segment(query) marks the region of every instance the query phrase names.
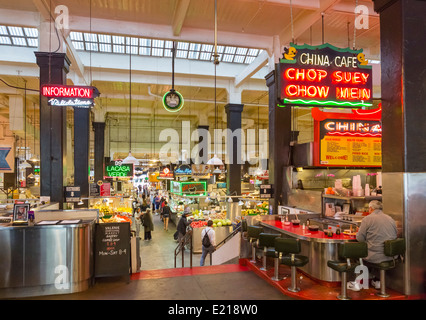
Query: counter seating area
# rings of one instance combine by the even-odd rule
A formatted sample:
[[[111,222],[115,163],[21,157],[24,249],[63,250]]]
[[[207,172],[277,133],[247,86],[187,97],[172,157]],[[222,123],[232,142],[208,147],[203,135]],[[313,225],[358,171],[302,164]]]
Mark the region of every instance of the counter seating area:
[[[259,276],[286,295],[299,299],[314,300],[334,300],[338,299],[345,300],[349,299],[358,300],[404,300],[409,298],[402,293],[386,288],[385,280],[385,271],[394,267],[403,253],[405,248],[404,239],[398,239],[386,242],[384,254],[395,259],[383,263],[372,265],[364,264],[369,268],[376,268],[380,271],[382,288],[376,289],[369,284],[369,288],[358,291],[350,291],[350,298],[347,292],[347,281],[355,281],[346,274],[352,271],[360,264],[360,258],[366,257],[368,252],[367,244],[358,242],[353,238],[347,239],[342,236],[331,240],[336,250],[325,259],[320,259],[303,251],[303,244],[309,240],[306,236],[299,238],[300,229],[293,233],[288,230],[296,231],[294,227],[288,227],[285,232],[277,232],[281,223],[273,220],[262,221],[259,225],[247,227],[248,238],[252,249],[251,258],[240,259],[240,264],[247,266]],[[334,281],[325,281],[316,277],[316,272],[310,272],[314,268],[326,268],[340,275],[339,279],[331,279]],[[325,242],[329,240],[318,234],[315,239]],[[324,263],[321,267],[318,263]],[[270,226],[274,226],[271,230]]]

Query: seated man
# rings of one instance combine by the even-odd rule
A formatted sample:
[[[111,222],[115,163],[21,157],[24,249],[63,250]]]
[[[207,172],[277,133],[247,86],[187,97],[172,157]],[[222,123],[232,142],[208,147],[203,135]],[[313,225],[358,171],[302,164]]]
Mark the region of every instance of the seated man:
[[[369,215],[363,218],[358,232],[356,236],[357,241],[362,242],[366,242],[368,247],[368,256],[364,258],[365,262],[378,263],[393,259],[384,255],[384,242],[387,240],[392,240],[397,238],[397,229],[395,221],[389,216],[383,213],[383,206],[381,202],[377,200],[374,200],[369,203]],[[348,282],[348,288],[352,290],[358,291],[360,288],[359,284],[352,282]],[[376,289],[380,288],[380,283],[377,279],[372,279],[372,284]]]

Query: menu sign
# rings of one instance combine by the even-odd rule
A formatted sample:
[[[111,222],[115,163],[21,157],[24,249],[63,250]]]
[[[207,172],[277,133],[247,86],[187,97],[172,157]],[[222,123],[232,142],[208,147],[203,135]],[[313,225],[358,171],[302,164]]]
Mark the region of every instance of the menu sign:
[[[280,103],[284,105],[336,107],[343,108],[356,108],[372,106],[372,69],[361,50],[341,49],[328,44],[317,46],[291,44],[289,48],[285,48],[284,59],[280,59],[279,70],[279,77]]]
[[[357,111],[357,113],[350,114],[340,113],[341,114],[323,112],[313,109],[312,113],[315,120],[314,164],[318,166],[334,166],[357,167],[381,167],[382,163],[381,140],[382,135],[381,122],[376,119],[369,119],[366,117],[377,118],[381,115],[380,109],[372,110],[363,112]]]
[[[126,222],[122,222],[120,223],[110,223],[96,224],[95,241],[95,277],[111,276],[130,275],[130,223]]]

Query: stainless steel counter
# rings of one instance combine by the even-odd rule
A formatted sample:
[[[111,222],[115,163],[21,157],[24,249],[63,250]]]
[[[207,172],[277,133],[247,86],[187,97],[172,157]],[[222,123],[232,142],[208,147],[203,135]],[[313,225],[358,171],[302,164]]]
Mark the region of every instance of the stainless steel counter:
[[[0,244],[2,248],[0,252],[0,298],[12,298],[43,295],[72,293],[86,290],[91,284],[93,273],[93,238],[96,219],[89,219],[77,224],[59,225],[25,226],[0,225]],[[57,211],[48,213],[53,219],[59,216],[70,216],[64,211]],[[75,219],[79,214],[78,210],[71,213]]]
[[[345,235],[338,236],[334,235],[333,238],[328,238],[324,236],[322,231],[312,232],[308,231],[304,232],[301,226],[297,227],[282,227],[281,222],[274,222],[276,216],[266,216],[261,223],[259,224],[265,228],[265,232],[274,233],[280,233],[282,237],[287,238],[291,237],[299,239],[301,243],[301,255],[305,255],[309,258],[309,262],[304,267],[298,268],[316,280],[328,282],[337,282],[341,281],[340,273],[337,272],[327,266],[327,260],[338,260],[338,246],[340,243],[356,241],[354,238],[343,236]],[[302,224],[309,215],[299,215]]]

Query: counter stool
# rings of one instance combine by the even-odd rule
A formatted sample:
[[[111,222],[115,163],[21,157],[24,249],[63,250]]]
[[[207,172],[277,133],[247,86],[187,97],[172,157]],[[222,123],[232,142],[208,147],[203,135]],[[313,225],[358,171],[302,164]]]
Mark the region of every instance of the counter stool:
[[[259,235],[258,248],[262,249],[262,258],[263,262],[261,267],[260,270],[264,271],[268,270],[266,268],[266,263],[267,257],[271,257],[274,258],[275,256],[275,239],[280,236],[280,234],[260,233]]]
[[[291,238],[275,238],[275,253],[276,257],[274,263],[274,276],[271,280],[279,281],[278,272],[279,264],[283,264],[291,267],[291,286],[287,289],[292,292],[297,292],[301,289],[297,287],[296,274],[296,267],[302,267],[308,263],[309,259],[307,256],[299,255],[301,251],[301,245],[299,239]]]
[[[343,300],[348,300],[351,298],[347,294],[347,272],[355,269],[360,263],[356,262],[351,262],[351,259],[358,259],[366,257],[368,254],[368,248],[366,242],[347,242],[339,245],[338,254],[340,259],[347,259],[345,260],[331,260],[327,261],[327,265],[332,269],[341,273],[342,278],[341,285],[341,294],[337,296],[338,299]]]
[[[263,231],[263,227],[259,226],[248,226],[247,229],[248,238],[252,248],[252,258],[250,261],[251,263],[255,263],[256,261],[256,247],[259,236]]]
[[[385,241],[384,244],[384,254],[388,257],[392,257],[392,260],[388,260],[378,263],[371,263],[366,261],[365,264],[369,267],[375,268],[380,270],[380,291],[376,295],[380,296],[385,298],[390,296],[386,291],[385,276],[385,272],[396,267],[396,262],[402,260],[402,256],[405,252],[405,238],[397,238],[397,239]]]

